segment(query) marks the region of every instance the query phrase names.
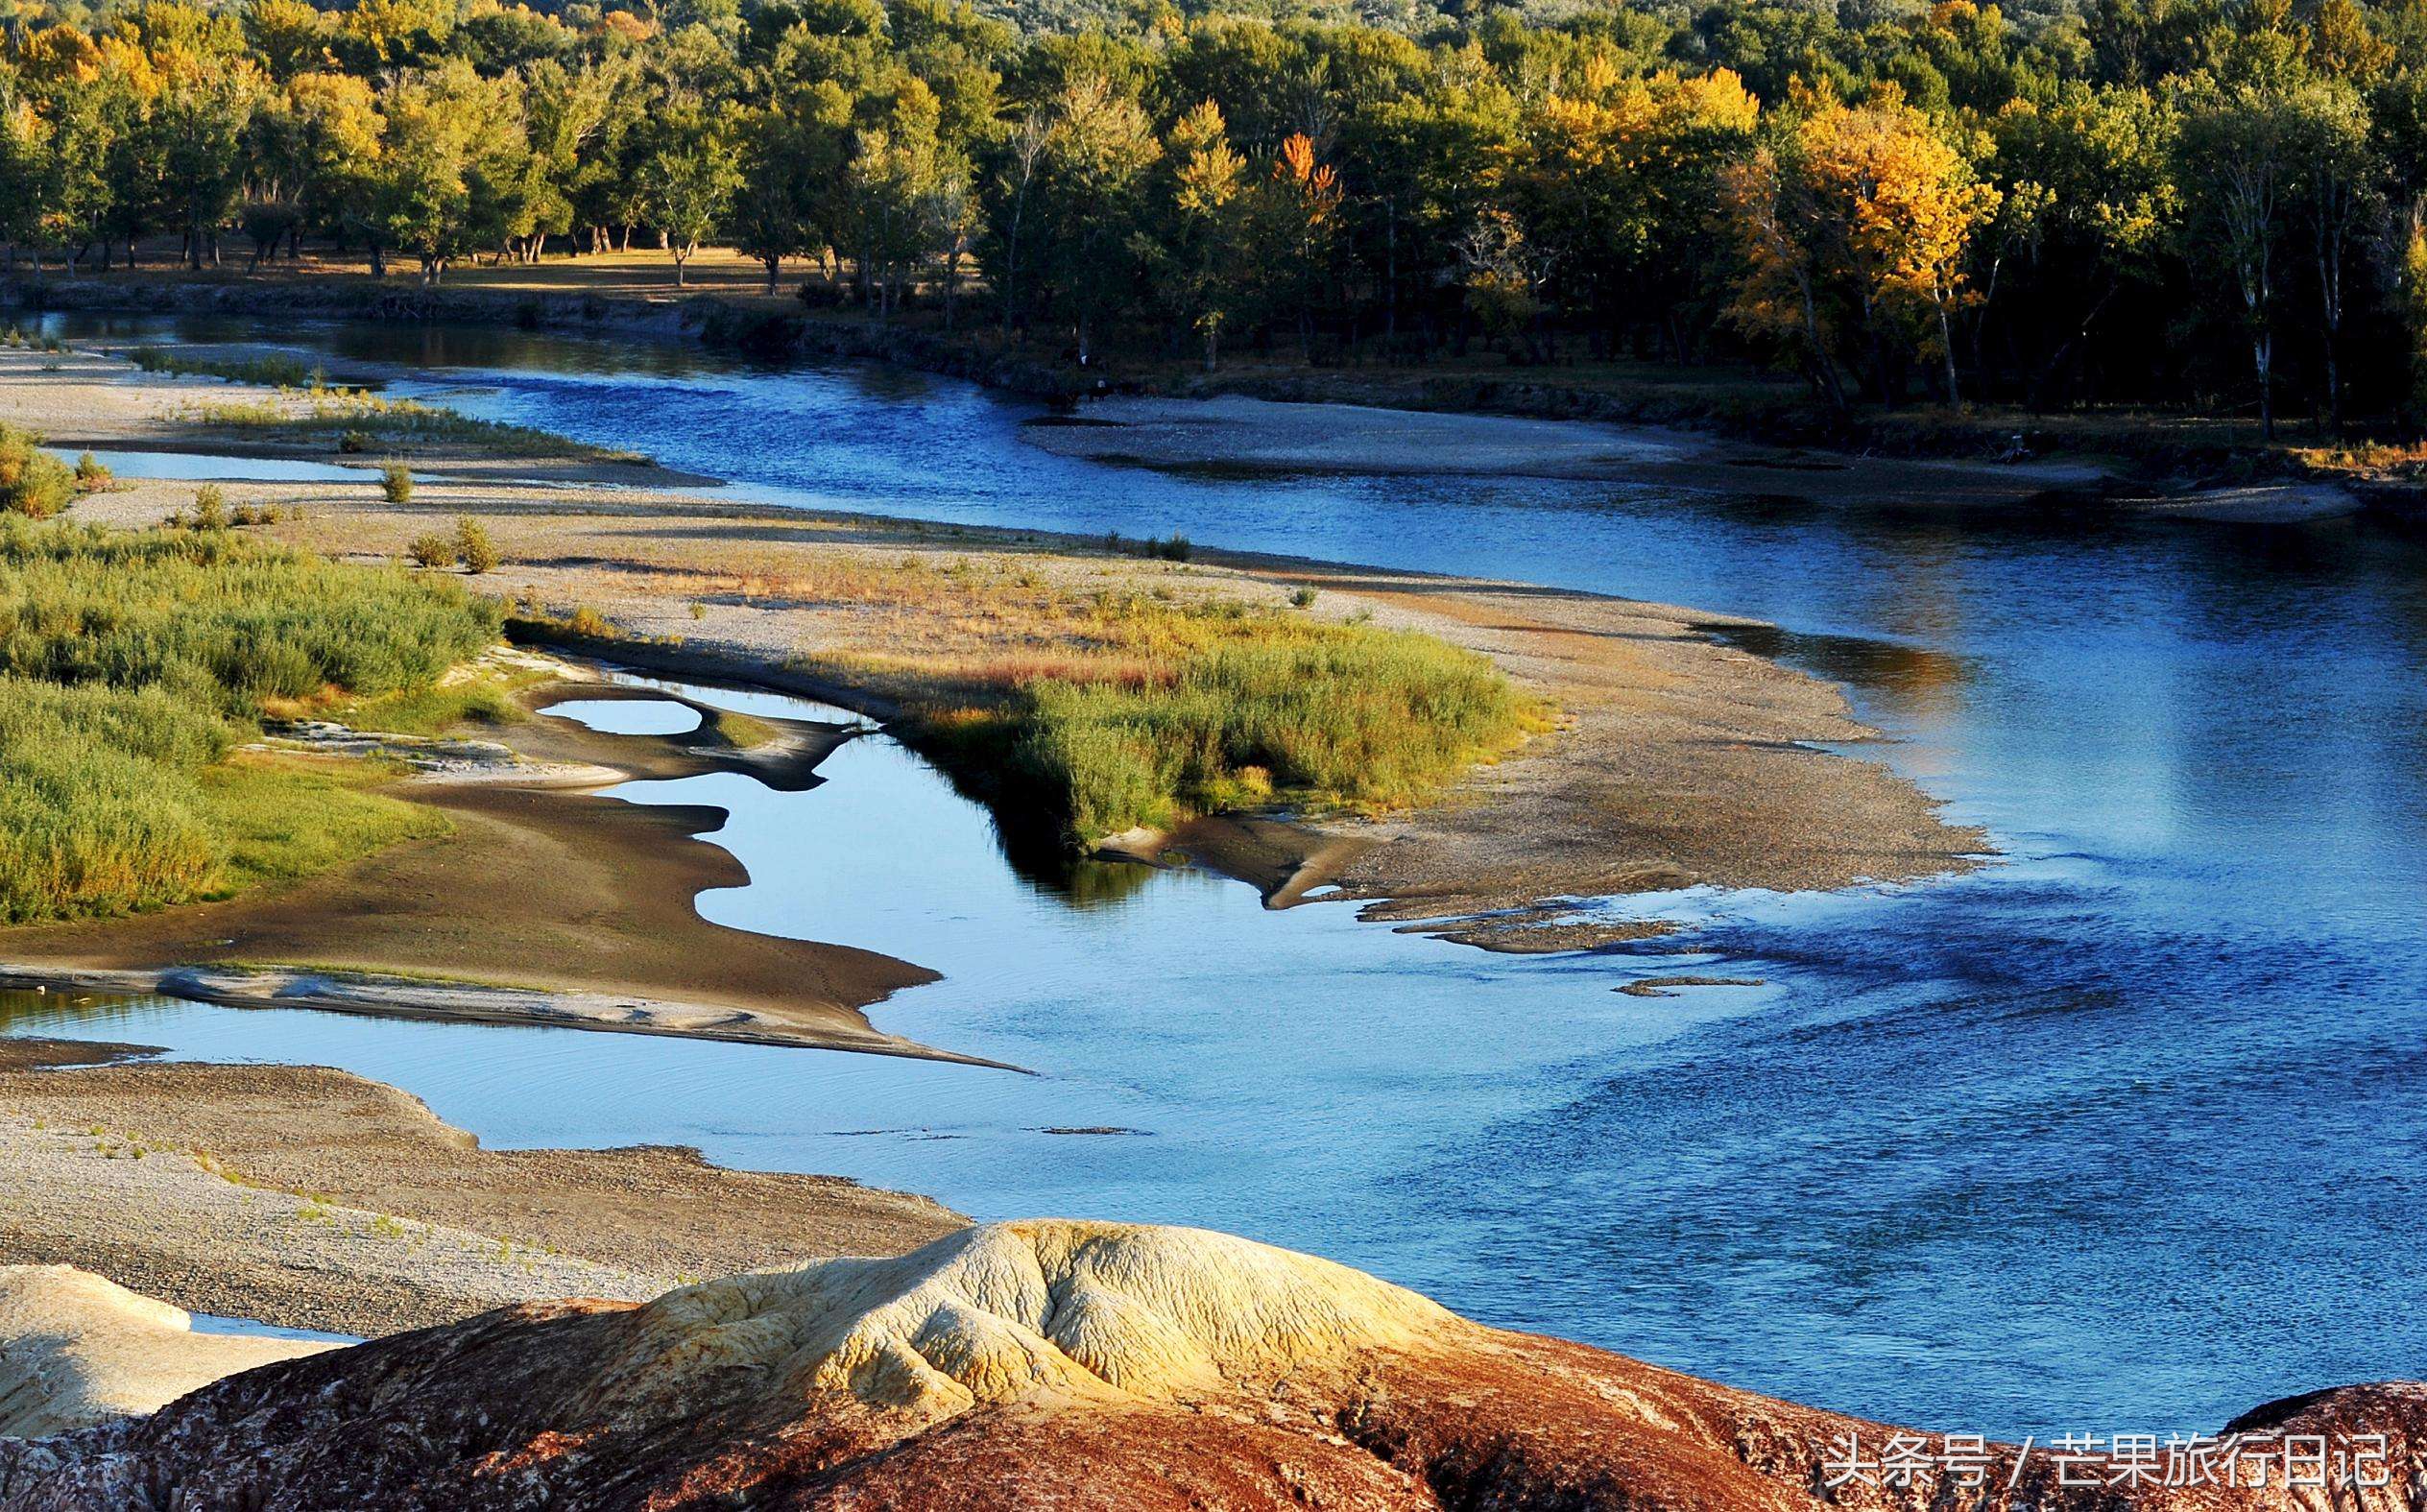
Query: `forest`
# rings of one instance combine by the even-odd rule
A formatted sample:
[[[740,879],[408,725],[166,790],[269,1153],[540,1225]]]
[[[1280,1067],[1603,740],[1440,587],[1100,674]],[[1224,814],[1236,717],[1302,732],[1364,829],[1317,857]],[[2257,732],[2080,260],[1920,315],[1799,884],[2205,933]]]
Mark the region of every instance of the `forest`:
[[[0,231],[13,277],[92,277],[138,258],[257,266],[320,243],[368,255],[374,273],[437,281],[465,259],[533,263],[637,246],[664,249],[674,285],[700,246],[732,246],[808,303],[998,333],[1089,364],[1129,350],[1214,367],[1242,347],[1305,362],[1422,362],[1494,351],[1515,366],[1633,357],[1680,364],[1762,362],[1797,373],[1824,404],[2156,405],[2415,434],[2427,408],[2427,0],[2102,0],[2009,14],[1973,0],[1606,4],[1183,12],[1160,1],[984,9],[940,0],[587,0],[535,9],[490,0],[14,4],[0,62]]]

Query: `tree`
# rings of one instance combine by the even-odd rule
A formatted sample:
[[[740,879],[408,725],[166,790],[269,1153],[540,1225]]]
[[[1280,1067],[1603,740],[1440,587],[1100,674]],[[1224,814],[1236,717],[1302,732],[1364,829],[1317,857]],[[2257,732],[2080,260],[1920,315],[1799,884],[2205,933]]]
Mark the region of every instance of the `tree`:
[[[1810,106],[1785,147],[1767,152],[1730,180],[1729,211],[1738,226],[1748,270],[1731,315],[1743,329],[1775,336],[1792,333],[1824,369],[1833,369],[1823,332],[1850,324],[1870,370],[1875,396],[1885,403],[1898,395],[1895,362],[1922,324],[1933,327],[1948,402],[1959,401],[1951,314],[1968,296],[1961,263],[1972,232],[1998,204],[1998,192],[1979,180],[1969,161],[1891,92],[1878,103],[1857,108],[1827,100]],[[1841,399],[1833,370],[1824,384]],[[1834,320],[1823,315],[1824,305],[1842,313]]]
[[[2376,220],[2380,169],[2374,157],[2367,111],[2357,88],[2343,80],[2320,78],[2294,91],[2287,101],[2292,157],[2291,183],[2309,229],[2319,296],[2327,422],[2338,433],[2343,424],[2343,387],[2341,363],[2342,333],[2348,302],[2346,282],[2352,267],[2351,247]]]
[[[1255,223],[1260,254],[1258,260],[1266,281],[1266,294],[1276,307],[1287,311],[1298,329],[1302,357],[1311,361],[1314,314],[1328,288],[1341,226],[1342,193],[1334,168],[1317,161],[1313,140],[1301,132],[1286,136],[1275,156],[1262,193],[1257,198]]]
[[[2193,256],[2222,263],[2238,292],[2258,388],[2262,436],[2273,439],[2274,299],[2277,247],[2283,230],[2282,197],[2296,156],[2295,117],[2282,90],[2266,84],[2221,86],[2211,84],[2200,91],[2185,117],[2177,157],[2177,174],[2192,213],[2187,224]]]
[[[648,149],[636,178],[639,204],[663,235],[676,268],[676,287],[685,287],[687,262],[722,217],[740,180],[722,121],[700,109],[685,108],[670,111],[650,125]]]
[[[1217,368],[1220,332],[1236,314],[1242,296],[1247,162],[1229,144],[1226,123],[1218,105],[1209,98],[1183,114],[1167,137],[1164,160],[1168,166],[1169,220],[1155,235],[1141,231],[1138,252],[1155,270],[1154,283],[1173,310],[1200,338],[1207,372]]]
[[[2062,333],[2038,365],[2028,390],[2030,403],[2044,408],[2071,364],[2086,349],[2100,323],[2126,289],[2152,287],[2162,279],[2182,216],[2182,203],[2172,173],[2178,115],[2143,87],[2067,85],[2049,102],[2013,101],[1992,122],[1997,169],[2006,188],[2001,216],[2023,250],[2040,328]]]
[[[1039,187],[1043,190],[1045,271],[1054,300],[1071,322],[1080,364],[1092,361],[1093,333],[1105,318],[1118,308],[1136,284],[1137,265],[1126,232],[1136,217],[1146,171],[1161,155],[1149,122],[1137,101],[1117,91],[1105,77],[1088,73],[1065,85],[1054,101],[1051,127],[1045,143]]]

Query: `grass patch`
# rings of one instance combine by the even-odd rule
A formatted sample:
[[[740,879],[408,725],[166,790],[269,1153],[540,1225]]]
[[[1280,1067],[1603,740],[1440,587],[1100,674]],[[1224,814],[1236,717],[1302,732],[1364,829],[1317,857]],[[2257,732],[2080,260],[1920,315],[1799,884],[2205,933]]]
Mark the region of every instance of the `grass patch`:
[[[1541,715],[1485,659],[1420,635],[1339,626],[1301,627],[1257,621],[1177,658],[1165,675],[1141,682],[1044,679],[1022,685],[1012,707],[1018,731],[1011,756],[1020,773],[1066,810],[1073,837],[1089,840],[1140,825],[1160,826],[1198,813],[1275,802],[1375,811],[1427,800],[1470,767],[1513,746]]]
[[[290,354],[263,353],[241,355],[209,355],[175,348],[145,345],[129,350],[126,357],[144,372],[172,376],[203,376],[273,388],[300,388],[321,383],[316,371]]]
[[[204,403],[188,407],[186,419],[201,425],[264,433],[283,440],[330,444],[347,453],[367,450],[374,444],[389,445],[468,444],[514,455],[645,465],[651,460],[640,453],[590,445],[541,429],[473,418],[406,397],[392,397],[348,388],[289,387],[269,398]]]
[[[1082,845],[1138,826],[1158,827],[1229,807],[1278,805],[1374,812],[1430,800],[1475,764],[1494,758],[1549,723],[1549,708],[1520,691],[1486,659],[1423,635],[1332,622],[1217,596],[1107,591],[1087,595],[1027,591],[999,578],[968,582],[970,596],[994,601],[997,619],[1023,626],[1026,648],[1000,656],[942,658],[872,651],[842,659],[846,675],[906,699],[918,715],[913,737],[964,774],[989,770],[1003,808],[1049,812],[1069,841]]]
[[[238,754],[198,774],[198,816],[216,833],[223,854],[205,896],[226,896],[260,884],[296,880],[403,841],[449,834],[452,826],[442,811],[367,789],[393,775],[374,763],[322,757]]]
[[[710,723],[715,733],[723,737],[733,748],[745,751],[759,748],[779,738],[779,732],[775,726],[748,714],[727,710],[718,710],[711,718]]]
[[[348,857],[407,832],[397,805],[321,768],[221,762],[266,702],[311,703],[415,692],[496,637],[497,612],[445,585],[420,583],[400,572],[356,570],[223,531],[131,533],[0,518],[0,923],[110,914],[205,897]]]
[[[467,725],[501,727],[526,720],[528,713],[512,696],[514,690],[546,680],[546,674],[531,672],[509,675],[491,675],[364,699],[349,700],[323,710],[327,717],[358,730],[398,734],[440,735]]]

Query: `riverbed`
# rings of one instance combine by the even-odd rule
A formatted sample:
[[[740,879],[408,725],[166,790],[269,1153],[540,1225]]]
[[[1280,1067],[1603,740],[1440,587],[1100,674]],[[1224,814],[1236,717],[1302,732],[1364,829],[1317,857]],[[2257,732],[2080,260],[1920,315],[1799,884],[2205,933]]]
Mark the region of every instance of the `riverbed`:
[[[1040,1070],[1038,1077],[853,1056],[160,1004],[14,1007],[17,1025],[169,1045],[182,1055],[324,1061],[404,1086],[493,1143],[693,1142],[730,1164],[830,1171],[929,1192],[980,1217],[1040,1212],[1200,1222],[1318,1252],[1413,1284],[1483,1320],[1556,1333],[1838,1410],[1992,1434],[2207,1428],[2258,1401],[2343,1381],[2416,1374],[2427,1352],[2427,564],[2417,543],[2344,521],[2292,529],[1833,510],[1544,479],[1180,476],[1054,458],[1020,440],[1037,408],[952,382],[874,368],[759,368],[703,352],[517,332],[144,323],[145,336],[270,336],[473,412],[643,451],[767,502],[1204,543],[1548,582],[1759,616],[1787,627],[1755,646],[1843,682],[1864,718],[1899,738],[1887,758],[1996,836],[2006,862],[1964,879],[1814,897],[1697,894],[1651,900],[1694,932],[1616,955],[1510,959],[1358,923],[1339,905],[1265,912],[1250,889],[1202,873],[1105,869],[1034,879],[1005,863],[984,814],[888,740],[846,745],[810,793],[780,796],[737,775],[625,787],[629,800],[720,804],[753,885],[700,900],[711,920],[895,952],[947,975],[874,1010],[885,1030]],[[1642,975],[1762,978],[1646,999],[1611,991]],[[798,705],[709,690],[725,707],[800,713]]]

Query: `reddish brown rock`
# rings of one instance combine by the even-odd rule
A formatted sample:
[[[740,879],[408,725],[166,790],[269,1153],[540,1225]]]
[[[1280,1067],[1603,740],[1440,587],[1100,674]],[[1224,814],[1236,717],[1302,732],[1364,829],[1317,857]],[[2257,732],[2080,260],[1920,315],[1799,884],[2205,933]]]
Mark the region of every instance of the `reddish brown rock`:
[[[36,1443],[0,1443],[0,1508],[60,1509],[524,1509],[1064,1508],[1623,1509],[1640,1512],[1782,1512],[1833,1505],[1871,1512],[2415,1512],[2427,1507],[2427,1384],[2351,1387],[2258,1408],[2210,1458],[2275,1466],[2264,1488],[2166,1484],[2165,1459],[2057,1458],[1991,1445],[1980,1453],[1978,1487],[1964,1485],[1962,1446],[1918,1436],[1906,1478],[1877,1467],[1841,1476],[1849,1436],[1872,1468],[1898,1454],[1891,1429],[1756,1396],[1569,1343],[1484,1330],[1404,1290],[1327,1262],[1198,1231],[1039,1221],[968,1229],[896,1260],[841,1260],[687,1288],[642,1308],[580,1301],[526,1307],[231,1377],[147,1417]],[[2306,1471],[2305,1434],[2375,1485],[2291,1486],[2281,1469],[2288,1441]]]

